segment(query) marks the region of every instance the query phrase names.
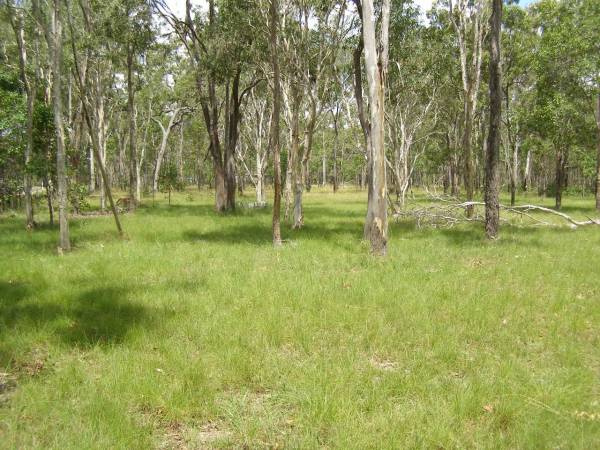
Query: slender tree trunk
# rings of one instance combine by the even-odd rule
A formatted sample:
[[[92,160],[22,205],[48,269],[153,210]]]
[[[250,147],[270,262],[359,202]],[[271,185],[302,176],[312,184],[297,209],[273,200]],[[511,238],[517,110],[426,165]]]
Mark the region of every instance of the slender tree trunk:
[[[532,178],[532,173],[533,157],[532,153],[530,149],[528,149],[526,159],[523,181],[523,187],[525,191],[531,190]]]
[[[302,194],[303,192],[302,167],[301,169],[302,162],[300,156],[299,118],[301,98],[297,86],[293,85],[291,91],[292,101],[292,109],[290,129],[291,135],[291,139],[288,165],[291,169],[291,183],[293,192],[294,204],[292,229],[300,229],[303,225]]]
[[[334,133],[333,156],[333,168],[332,172],[333,182],[333,192],[336,193],[338,189],[338,160],[337,156],[339,141],[339,133],[338,128],[337,119],[334,115]],[[337,116],[337,112],[336,115]]]
[[[57,187],[58,191],[59,225],[59,252],[67,252],[71,250],[68,216],[67,183],[66,161],[65,148],[65,140],[63,124],[62,85],[61,79],[62,73],[62,35],[61,0],[53,0],[53,9],[51,25],[52,61],[52,71],[53,77],[52,84],[54,117],[56,136]]]
[[[92,148],[90,145],[89,150],[89,156],[88,154],[89,162],[89,171],[90,169],[89,178],[89,192],[92,193],[95,191],[96,185],[96,181],[94,153]]]
[[[280,226],[281,190],[281,173],[280,152],[279,133],[281,88],[278,48],[279,8],[279,0],[271,0],[270,5],[270,39],[269,44],[271,52],[271,60],[273,72],[273,116],[271,124],[271,144],[274,163],[274,192],[273,215],[272,225],[273,245],[277,247],[282,245]]]
[[[466,199],[467,202],[472,201],[474,197],[475,179],[475,171],[473,163],[473,159],[471,141],[472,137],[473,113],[473,105],[470,99],[470,94],[466,94],[464,118],[464,130],[462,142],[462,146],[464,154],[464,180]],[[467,217],[472,218],[474,211],[474,206],[468,206],[466,210]]]
[[[511,205],[513,207],[516,203],[516,196],[517,188],[519,181],[519,161],[520,139],[518,133],[513,144],[513,149],[511,171],[510,183]]]
[[[598,93],[597,96],[596,115],[597,139],[596,143],[597,147],[597,154],[596,187],[596,195],[595,193],[596,201],[596,209],[600,212],[600,93]]]
[[[45,176],[44,179],[43,183],[46,190],[46,198],[48,210],[49,218],[50,225],[54,225],[54,209],[52,201],[52,188],[50,180],[48,176]]]
[[[129,129],[129,195],[131,200],[129,203],[129,209],[135,209],[136,205],[139,201],[139,190],[137,186],[138,180],[138,175],[139,171],[137,167],[137,130],[135,100],[135,89],[133,77],[133,64],[134,56],[133,45],[128,42],[127,49],[127,78],[128,100],[127,111],[128,109]]]
[[[382,9],[382,33],[381,54],[378,55],[375,29],[373,0],[362,0],[363,37],[365,50],[365,62],[369,91],[371,127],[370,137],[371,143],[371,170],[370,177],[371,195],[369,200],[364,231],[365,237],[370,240],[372,253],[376,255],[385,255],[387,247],[387,190],[384,139],[384,80],[387,67],[387,31],[389,24],[389,0],[385,0]],[[387,7],[387,20],[385,12]]]
[[[256,154],[256,188],[255,186],[256,194],[256,202],[261,205],[264,200],[264,192],[263,179],[264,175],[262,164],[262,159],[261,150],[258,146]]]
[[[168,140],[171,131],[179,114],[180,108],[178,108],[173,111],[166,129],[163,125],[159,120],[152,118],[158,124],[161,129],[162,133],[162,138],[160,147],[157,156],[153,177],[153,192],[156,192],[158,189],[158,183],[163,159],[167,148]]]
[[[24,87],[26,95],[27,109],[26,136],[26,142],[24,154],[24,191],[26,222],[26,227],[29,231],[35,226],[32,198],[32,178],[30,170],[30,165],[33,146],[33,120],[36,90],[36,85],[31,85],[27,72],[27,49],[25,35],[23,13],[22,11],[16,11],[10,0],[7,4],[9,17],[15,36],[19,53],[19,67],[20,77]]]
[[[492,0],[492,14],[490,20],[491,29],[490,52],[490,77],[489,84],[490,106],[490,118],[486,159],[485,198],[485,225],[486,235],[489,240],[498,238],[499,222],[499,194],[500,186],[499,173],[502,100],[501,71],[501,31],[502,9],[502,0]],[[512,164],[516,165],[516,161]]]
[[[184,163],[183,159],[184,135],[184,121],[180,125],[179,133],[180,131],[179,139],[179,143],[177,155],[177,175],[178,181],[182,186],[184,183]]]
[[[567,156],[567,151],[561,148],[557,151],[556,162],[556,182],[555,205],[556,210],[560,210],[562,205],[562,191],[566,184],[566,178]]]
[[[326,157],[324,154],[322,157],[322,186],[325,187],[327,178],[327,164]]]

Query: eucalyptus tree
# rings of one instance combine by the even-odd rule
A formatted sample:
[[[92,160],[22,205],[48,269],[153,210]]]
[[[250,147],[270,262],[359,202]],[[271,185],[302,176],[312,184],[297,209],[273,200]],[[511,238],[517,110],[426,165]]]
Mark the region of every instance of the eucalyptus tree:
[[[515,206],[517,190],[519,185],[521,158],[521,150],[526,139],[527,131],[524,118],[530,99],[528,93],[532,88],[532,74],[530,68],[530,61],[536,38],[531,26],[529,15],[525,9],[515,5],[505,5],[503,13],[502,50],[502,90],[504,99],[502,143],[505,150],[505,156],[511,200],[511,206]],[[524,187],[529,189],[531,182],[531,176],[533,164],[533,150],[528,145],[522,177]]]
[[[135,98],[136,92],[139,88],[139,73],[143,66],[146,52],[153,41],[157,31],[152,28],[152,12],[149,2],[142,0],[126,0],[111,3],[106,23],[108,37],[120,44],[120,50],[124,55],[126,70],[127,98],[127,112],[129,151],[129,194],[131,198],[136,200],[128,203],[133,207],[139,202],[138,174],[137,113]]]
[[[63,51],[63,22],[60,0],[53,0],[48,13],[50,17],[49,26],[45,14],[40,10],[36,0],[34,0],[34,9],[40,20],[40,25],[44,26],[51,57],[52,85],[52,99],[56,137],[57,194],[58,198],[59,222],[59,252],[67,252],[71,250],[68,215],[67,184],[66,152],[63,115],[62,83]]]
[[[488,141],[486,157],[485,198],[485,226],[487,239],[497,239],[499,224],[499,169],[501,121],[502,108],[501,59],[501,35],[502,13],[502,0],[493,0],[490,21],[490,66],[489,87],[490,111]]]
[[[472,147],[472,138],[474,122],[474,114],[477,108],[477,103],[481,78],[481,70],[484,40],[487,33],[487,9],[485,0],[449,0],[450,18],[455,31],[459,50],[459,56],[462,79],[462,93],[464,106],[463,117],[462,147],[464,163],[464,180],[466,200],[471,202],[474,198],[475,182],[475,171]],[[474,208],[471,206],[467,208],[467,217],[473,216]]]
[[[32,68],[28,58],[28,41],[25,30],[25,22],[26,12],[23,5],[18,6],[11,0],[6,0],[6,8],[10,23],[14,33],[18,51],[19,71],[21,81],[25,93],[27,106],[26,139],[24,154],[24,190],[26,221],[26,227],[29,231],[35,226],[32,196],[32,177],[30,165],[32,157],[33,147],[33,127],[35,102],[37,87],[36,68],[39,63],[37,55],[33,57],[35,66]],[[38,40],[40,35],[37,32],[37,27],[34,27],[33,39]],[[34,75],[33,80],[29,79],[32,71]]]
[[[273,244],[276,248],[282,245],[280,222],[281,196],[281,173],[280,150],[280,131],[279,127],[281,102],[281,83],[279,51],[280,15],[279,0],[269,0],[269,22],[268,26],[269,36],[269,46],[272,69],[273,112],[271,121],[270,142],[271,152],[273,156],[274,178],[274,197],[273,208],[272,231]]]
[[[380,17],[380,35],[378,40],[376,33],[376,16],[372,0],[354,0],[360,15],[362,26],[362,40],[364,44],[365,60],[365,70],[367,77],[370,118],[367,135],[369,154],[369,191],[366,220],[364,230],[365,239],[370,241],[372,254],[382,256],[386,254],[388,226],[387,219],[387,188],[385,154],[385,117],[384,106],[386,77],[389,58],[389,36],[390,0],[383,0]]]
[[[254,3],[247,0],[209,0],[207,15],[193,9],[191,0],[186,0],[186,11],[184,19],[180,19],[170,12],[163,2],[156,2],[161,15],[168,21],[186,49],[190,59],[193,69],[197,94],[206,128],[210,139],[210,151],[213,161],[215,180],[215,206],[217,211],[226,211],[235,209],[236,184],[236,149],[239,139],[239,126],[242,119],[242,105],[244,98],[257,83],[254,68],[249,62],[255,38],[253,27],[259,11]]]
[[[579,33],[587,31],[584,25],[588,17],[580,15],[580,2],[566,0],[559,2],[551,0],[543,0],[532,7],[534,25],[539,31],[539,38],[533,61],[535,76],[535,98],[529,116],[533,128],[541,138],[547,140],[554,149],[555,159],[555,207],[561,209],[563,189],[567,186],[569,165],[573,155],[572,151],[580,147],[587,148],[594,140],[595,121],[593,103],[598,87],[597,53],[594,46],[581,39]]]
[[[393,3],[390,28],[393,38],[390,43],[390,67],[388,76],[386,118],[390,147],[390,160],[389,167],[394,181],[398,204],[403,206],[412,175],[419,157],[424,153],[429,137],[433,134],[440,100],[439,92],[444,88],[445,81],[442,75],[444,59],[434,33],[430,33],[428,28],[418,22],[418,10],[408,3],[402,1]]]
[[[249,169],[244,159],[241,162],[255,187],[256,201],[260,206],[266,203],[266,182],[265,178],[269,155],[268,136],[271,117],[272,106],[266,92],[264,92],[265,84],[263,83],[252,90],[249,96],[246,113],[250,119],[242,124],[241,132],[246,148],[251,150],[255,158],[254,172]]]
[[[105,90],[108,89],[112,73],[112,67],[104,52],[110,53],[109,43],[102,39],[105,35],[105,31],[102,27],[102,20],[107,12],[97,7],[92,10],[92,4],[85,0],[79,0],[79,9],[83,26],[81,35],[76,32],[74,23],[75,19],[75,11],[70,2],[66,2],[74,75],[79,93],[82,115],[87,125],[94,154],[101,176],[103,187],[103,191],[106,195],[113,215],[118,233],[123,236],[123,231],[112,194],[111,184],[105,166],[106,125],[105,110]],[[78,48],[77,42],[83,44]]]

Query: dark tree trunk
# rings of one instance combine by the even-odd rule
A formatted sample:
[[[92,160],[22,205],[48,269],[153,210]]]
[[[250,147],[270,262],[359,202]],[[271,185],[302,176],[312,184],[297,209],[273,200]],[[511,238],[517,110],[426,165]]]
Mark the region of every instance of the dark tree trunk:
[[[567,152],[561,148],[557,151],[556,162],[556,183],[555,204],[555,208],[560,211],[562,204],[562,191],[566,184]]]
[[[500,57],[501,43],[502,0],[493,0],[492,7],[492,14],[490,20],[491,35],[490,46],[490,77],[489,84],[490,106],[490,118],[486,157],[485,200],[485,226],[487,239],[496,239],[498,235],[499,223],[499,192],[500,188],[499,177],[500,144],[502,98],[501,75],[501,61]],[[513,187],[511,191],[514,202],[514,178],[511,177]]]

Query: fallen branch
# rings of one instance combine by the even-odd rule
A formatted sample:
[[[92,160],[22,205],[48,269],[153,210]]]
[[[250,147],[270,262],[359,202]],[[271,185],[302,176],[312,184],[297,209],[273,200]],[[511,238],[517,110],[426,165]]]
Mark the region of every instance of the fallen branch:
[[[473,201],[464,202],[452,197],[433,195],[428,192],[428,199],[442,204],[435,204],[414,208],[401,210],[392,205],[393,212],[393,216],[396,220],[403,218],[414,218],[418,227],[425,225],[436,227],[451,227],[459,223],[474,222],[484,222],[485,216],[476,213],[472,218],[466,217],[463,213],[467,208],[477,206],[485,206],[485,203]],[[509,213],[521,216],[533,221],[536,225],[551,226],[557,226],[557,224],[551,223],[540,219],[531,214],[531,212],[539,212],[554,215],[568,222],[569,226],[574,229],[582,226],[593,225],[600,225],[600,219],[589,218],[583,221],[576,220],[567,214],[548,208],[531,204],[512,206],[501,205],[500,209]],[[510,223],[507,219],[501,219],[506,223]]]

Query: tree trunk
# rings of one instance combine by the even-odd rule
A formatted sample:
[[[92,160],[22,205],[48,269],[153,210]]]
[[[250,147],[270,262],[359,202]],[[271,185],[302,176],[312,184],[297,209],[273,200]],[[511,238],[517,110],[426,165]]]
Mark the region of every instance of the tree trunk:
[[[293,220],[292,229],[300,229],[303,225],[302,196],[303,192],[302,163],[300,155],[299,119],[301,98],[297,86],[293,85],[291,91],[291,95],[292,109],[290,129],[291,134],[290,153],[289,151],[288,165],[291,169],[291,182],[293,193],[294,202],[293,215]]]
[[[371,145],[371,170],[369,179],[371,195],[369,199],[364,232],[365,237],[370,240],[372,253],[376,255],[385,255],[387,247],[387,191],[384,140],[384,83],[386,67],[388,43],[386,37],[389,24],[389,0],[385,0],[382,9],[382,33],[381,52],[378,56],[374,17],[373,0],[362,0],[362,12],[363,36],[365,51],[365,62],[369,92],[370,119],[371,125],[370,137]],[[387,19],[385,14],[386,8],[388,12]]]
[[[273,245],[277,247],[282,245],[280,226],[281,180],[280,146],[279,141],[279,133],[281,90],[278,48],[279,8],[279,0],[271,0],[270,5],[270,39],[269,43],[273,73],[273,116],[271,124],[271,144],[274,163],[274,192],[273,215],[272,225]]]
[[[562,191],[566,184],[567,152],[561,148],[557,151],[556,160],[556,179],[555,208],[560,211],[562,204]]]
[[[462,146],[464,154],[464,180],[466,199],[467,203],[473,201],[474,196],[475,178],[471,141],[472,136],[473,114],[473,106],[470,100],[470,94],[466,94],[467,99],[464,105],[465,109],[464,114],[464,130],[462,142]],[[474,207],[469,205],[466,209],[466,214],[468,218],[472,218],[474,211]]]
[[[139,178],[139,171],[137,167],[137,131],[135,101],[135,90],[133,78],[133,62],[134,58],[133,45],[129,43],[127,45],[127,77],[128,103],[127,107],[129,123],[129,185],[129,195],[131,200],[129,203],[129,209],[135,209],[136,205],[139,201],[139,190],[137,186]]]
[[[531,149],[528,149],[526,159],[523,181],[523,187],[525,191],[531,190],[532,180],[533,153],[532,155]]]
[[[255,186],[256,194],[256,202],[261,205],[264,201],[265,196],[264,187],[264,172],[261,152],[259,147],[257,148],[256,157],[256,188]]]
[[[510,182],[511,206],[514,206],[516,202],[516,196],[517,188],[519,181],[518,179],[519,175],[519,161],[520,139],[517,133],[513,147],[512,160]]]
[[[184,185],[184,159],[183,155],[184,139],[184,125],[183,121],[180,125],[179,133],[180,131],[179,139],[179,143],[178,147],[176,165],[177,163],[177,179],[179,184]]]
[[[600,92],[597,95],[596,115],[597,139],[596,143],[597,149],[596,187],[596,192],[595,196],[596,200],[596,209],[600,212]]]
[[[176,119],[179,114],[180,108],[178,108],[173,111],[166,129],[163,125],[159,120],[152,118],[158,124],[161,129],[162,133],[162,138],[160,147],[157,156],[153,177],[153,192],[156,192],[158,189],[158,185],[162,163],[166,150],[169,136],[171,131],[175,124]]]
[[[67,252],[71,250],[68,216],[67,181],[65,146],[65,140],[63,124],[62,83],[62,33],[61,4],[60,0],[53,0],[52,27],[51,31],[52,55],[52,72],[53,76],[52,83],[54,117],[56,136],[57,185],[59,216],[59,251],[63,252]]]
[[[32,178],[30,170],[30,164],[33,147],[33,122],[36,88],[36,82],[32,87],[27,74],[27,50],[25,36],[23,12],[18,10],[18,13],[10,0],[7,4],[9,19],[16,39],[19,56],[19,66],[20,78],[23,84],[25,90],[27,107],[26,140],[24,155],[24,191],[26,222],[26,229],[31,230],[34,226],[34,216],[32,200]]]
[[[227,210],[227,199],[226,176],[224,171],[220,166],[215,165],[214,175],[215,179],[215,208],[217,212],[223,212]]]
[[[501,31],[502,9],[502,0],[493,0],[492,7],[492,14],[490,20],[491,29],[490,52],[490,76],[489,85],[490,107],[490,118],[486,158],[485,199],[485,226],[487,239],[497,239],[499,227],[499,196],[500,184],[499,173],[501,120],[502,104],[501,69]],[[514,176],[511,182],[514,186]],[[516,166],[515,160],[512,166]]]
[[[337,154],[339,142],[339,134],[337,122],[337,112],[334,116],[334,133],[333,156],[333,166],[332,170],[333,186],[333,192],[336,193],[338,189],[338,163]]]

